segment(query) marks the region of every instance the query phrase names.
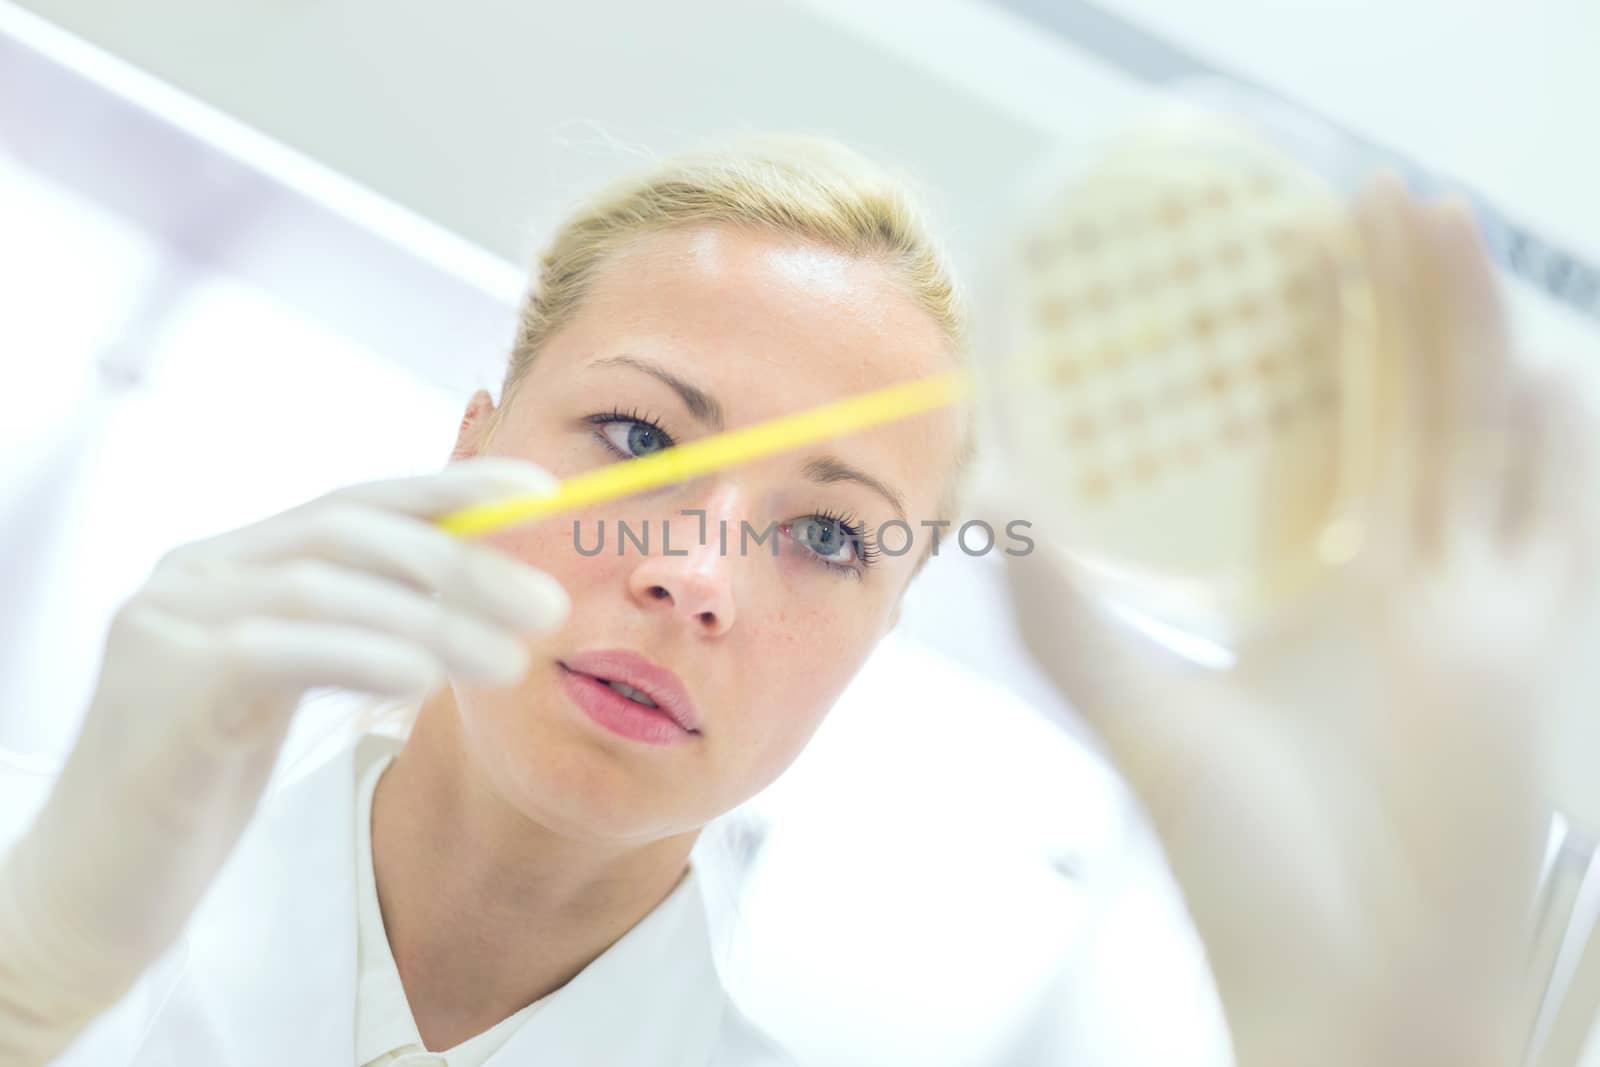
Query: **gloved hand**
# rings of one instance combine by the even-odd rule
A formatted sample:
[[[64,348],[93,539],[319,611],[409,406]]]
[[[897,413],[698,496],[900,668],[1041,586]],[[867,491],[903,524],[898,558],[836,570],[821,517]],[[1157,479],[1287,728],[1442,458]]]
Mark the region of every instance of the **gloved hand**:
[[[110,626],[98,685],[74,748],[40,816],[0,869],[0,1062],[10,1065],[45,1063],[97,1014],[110,1006],[175,938],[257,807],[298,701],[309,688],[331,686],[396,697],[422,697],[449,676],[478,685],[511,684],[528,670],[528,654],[519,637],[551,631],[566,618],[568,599],[554,579],[493,548],[456,539],[424,521],[466,505],[553,488],[554,478],[528,463],[497,459],[460,461],[439,474],[348,487],[254,525],[179,548],[162,559],[144,586],[119,611]]]
[[[1294,618],[1237,648],[1233,669],[1215,672],[1181,662],[1107,613],[1068,561],[1045,550],[1008,561],[1016,616],[1025,644],[1066,698],[1094,727],[1150,815],[1208,952],[1241,1067],[1452,1067],[1514,1064],[1526,1032],[1517,988],[1528,947],[1526,929],[1547,822],[1540,794],[1540,707],[1580,594],[1595,587],[1594,442],[1569,387],[1529,378],[1508,356],[1491,269],[1464,210],[1421,208],[1394,185],[1382,185],[1359,206],[1378,264],[1390,356],[1404,362],[1409,406],[1397,422],[1409,445],[1390,458],[1384,524],[1373,552]]]

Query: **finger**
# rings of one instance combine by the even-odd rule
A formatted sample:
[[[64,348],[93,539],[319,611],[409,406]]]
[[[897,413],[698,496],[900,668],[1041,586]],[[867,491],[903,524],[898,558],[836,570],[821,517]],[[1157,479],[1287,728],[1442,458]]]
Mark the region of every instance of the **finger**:
[[[332,686],[388,697],[420,697],[438,686],[444,679],[443,665],[414,642],[358,628],[328,623],[308,623],[267,618],[254,618],[229,625],[222,634],[222,647],[227,666],[250,687],[264,693],[299,693],[311,687]]]
[[[553,475],[532,463],[504,457],[480,457],[451,463],[442,472],[421,476],[378,481],[343,488],[323,498],[349,501],[421,517],[435,517],[457,509],[514,495],[540,495],[553,492],[559,483]]]
[[[1510,332],[1498,279],[1474,217],[1464,201],[1450,200],[1430,212],[1431,245],[1441,283],[1440,330],[1444,348],[1455,369],[1453,395],[1449,398],[1469,433],[1500,408],[1504,390],[1515,374]]]
[[[1573,548],[1575,581],[1590,590],[1600,575],[1600,413],[1589,396],[1573,382],[1570,388],[1563,386],[1560,391],[1562,402],[1553,424],[1552,469],[1561,473],[1546,483],[1544,509],[1566,524]]]
[[[406,586],[314,559],[305,559],[228,576],[179,573],[166,576],[147,591],[151,601],[166,611],[202,625],[220,625],[256,616],[348,626],[417,643],[442,662],[452,677],[483,684],[509,684],[527,672],[527,650],[520,640],[489,620],[477,618]]]
[[[378,575],[434,594],[465,613],[485,617],[523,632],[544,633],[558,626],[570,609],[565,591],[553,578],[492,546],[462,541],[414,518],[346,502],[328,502],[319,508],[283,515],[215,540],[196,566],[184,568],[202,572],[228,567],[231,562],[264,564],[312,558]]]
[[[284,519],[346,508],[351,505],[421,518],[436,517],[461,508],[516,495],[550,492],[558,483],[552,475],[530,462],[497,457],[465,460],[450,464],[441,472],[420,476],[383,480],[344,487],[278,515],[235,531],[185,545],[168,554],[169,560],[203,559],[235,549],[241,536],[247,540],[254,531],[263,530],[270,536]]]
[[[1440,453],[1445,466],[1440,473],[1446,539],[1463,537],[1493,542],[1504,527],[1508,508],[1515,508],[1516,481],[1525,477],[1541,453],[1537,399],[1514,369],[1509,335],[1495,275],[1467,206],[1454,202],[1428,211],[1427,221],[1428,244],[1440,290],[1438,338],[1443,376],[1436,386],[1441,410]]]
[[[1385,541],[1394,543],[1403,556],[1413,554],[1440,525],[1436,519],[1439,461],[1430,429],[1440,418],[1433,408],[1438,375],[1427,325],[1431,317],[1424,294],[1429,284],[1420,255],[1415,208],[1399,177],[1385,174],[1372,182],[1357,201],[1356,217],[1368,253],[1384,371],[1382,378],[1393,383],[1386,422],[1394,453],[1382,466],[1377,516]]]
[[[1165,765],[1170,746],[1177,745],[1171,705],[1164,696],[1175,678],[1195,674],[1192,664],[1120,619],[1068,556],[1043,543],[1028,554],[1005,559],[1006,579],[1019,635],[1030,655],[1064,698],[1106,744],[1132,780]]]
[[[1537,538],[1555,541],[1570,581],[1579,586],[1591,580],[1600,549],[1600,445],[1595,413],[1578,383],[1565,373],[1545,373],[1533,384],[1542,449],[1528,476],[1524,507],[1519,522],[1520,539],[1516,546],[1525,550]]]
[[[1552,506],[1552,484],[1561,481],[1553,465],[1560,463],[1555,436],[1560,432],[1554,423],[1563,417],[1559,410],[1562,400],[1552,392],[1552,383],[1528,375],[1511,386],[1510,414],[1505,442],[1506,458],[1495,518],[1499,543],[1515,552],[1541,527]]]

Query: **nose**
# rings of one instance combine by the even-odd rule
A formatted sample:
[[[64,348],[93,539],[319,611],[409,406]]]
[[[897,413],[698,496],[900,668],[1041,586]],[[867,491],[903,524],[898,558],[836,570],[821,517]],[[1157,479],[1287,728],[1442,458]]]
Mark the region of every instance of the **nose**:
[[[736,493],[730,489],[704,499],[699,506],[685,507],[691,513],[677,515],[663,523],[664,540],[653,552],[642,557],[629,576],[629,594],[647,611],[669,610],[676,619],[707,636],[719,636],[731,629],[736,617],[732,562],[719,535],[725,521],[730,529],[738,530]]]

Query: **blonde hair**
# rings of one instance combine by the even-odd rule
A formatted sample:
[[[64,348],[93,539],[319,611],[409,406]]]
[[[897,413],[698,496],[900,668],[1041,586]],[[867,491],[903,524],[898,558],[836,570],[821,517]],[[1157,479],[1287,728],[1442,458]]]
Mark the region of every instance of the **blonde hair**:
[[[722,150],[667,159],[608,188],[568,218],[538,261],[536,275],[523,305],[491,432],[544,344],[576,315],[598,271],[629,242],[658,231],[698,224],[723,224],[763,229],[807,240],[853,255],[882,262],[938,327],[954,359],[965,360],[967,340],[966,309],[952,272],[906,185],[860,154],[836,142],[813,137],[783,136],[746,140]],[[969,439],[962,449],[963,466],[972,449]]]

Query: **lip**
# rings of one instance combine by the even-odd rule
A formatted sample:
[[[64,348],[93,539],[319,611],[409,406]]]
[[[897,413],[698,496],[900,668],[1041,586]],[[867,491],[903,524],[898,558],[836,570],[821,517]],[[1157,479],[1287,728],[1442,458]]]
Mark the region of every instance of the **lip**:
[[[562,669],[562,683],[570,698],[596,723],[630,739],[656,744],[669,744],[687,740],[699,734],[700,717],[682,682],[674,673],[627,649],[585,652],[557,662]],[[604,683],[608,680],[618,682],[645,693],[657,706],[653,710],[622,696]]]

